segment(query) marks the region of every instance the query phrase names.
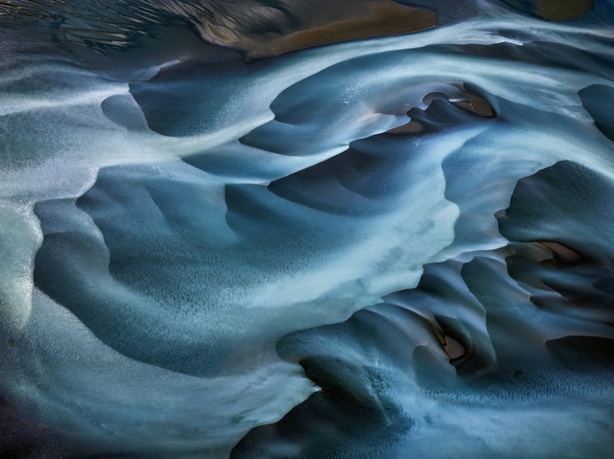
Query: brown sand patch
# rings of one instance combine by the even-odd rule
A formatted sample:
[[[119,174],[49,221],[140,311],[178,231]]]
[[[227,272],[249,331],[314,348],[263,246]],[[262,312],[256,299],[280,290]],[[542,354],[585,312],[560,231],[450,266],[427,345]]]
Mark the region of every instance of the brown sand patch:
[[[410,122],[389,130],[385,133],[397,135],[413,134],[417,134],[422,132],[425,130],[425,126],[420,123],[416,121],[410,121]]]
[[[389,0],[328,0],[282,1],[275,7],[270,7],[248,0],[237,2],[235,9],[221,9],[204,12],[191,12],[193,16],[200,16],[198,28],[202,37],[209,42],[239,50],[249,59],[275,56],[294,50],[359,39],[398,35],[421,31],[433,27],[436,22],[436,12],[427,9],[402,5]],[[236,14],[236,8],[242,8],[241,16]]]
[[[465,348],[455,339],[445,334],[445,341],[444,348],[450,360],[456,359],[462,357],[466,352]]]
[[[467,94],[469,100],[463,101],[458,101],[452,102],[454,105],[462,109],[475,113],[480,116],[485,117],[494,117],[494,111],[488,101],[478,96],[471,94]]]
[[[533,0],[529,1],[509,0],[503,0],[509,5],[519,10],[545,19],[558,21],[574,19],[586,14],[593,6],[595,0]]]
[[[556,242],[550,241],[542,241],[541,244],[551,250],[561,261],[569,263],[573,263],[581,260],[582,256],[574,251]]]

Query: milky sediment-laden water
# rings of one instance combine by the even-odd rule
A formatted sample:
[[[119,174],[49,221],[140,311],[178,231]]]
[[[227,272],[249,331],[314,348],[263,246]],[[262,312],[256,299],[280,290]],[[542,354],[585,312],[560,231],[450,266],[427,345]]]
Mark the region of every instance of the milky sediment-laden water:
[[[0,458],[234,458],[614,458],[614,2],[598,1],[398,0],[5,0],[0,3]]]

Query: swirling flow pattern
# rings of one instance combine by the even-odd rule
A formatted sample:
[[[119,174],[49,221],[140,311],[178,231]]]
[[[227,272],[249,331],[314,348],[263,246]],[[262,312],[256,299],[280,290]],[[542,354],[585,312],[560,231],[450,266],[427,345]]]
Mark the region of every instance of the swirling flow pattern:
[[[611,457],[614,447],[614,6],[610,0],[469,0],[461,3],[438,0],[131,0],[3,0],[0,13],[0,456],[10,458],[494,458]]]

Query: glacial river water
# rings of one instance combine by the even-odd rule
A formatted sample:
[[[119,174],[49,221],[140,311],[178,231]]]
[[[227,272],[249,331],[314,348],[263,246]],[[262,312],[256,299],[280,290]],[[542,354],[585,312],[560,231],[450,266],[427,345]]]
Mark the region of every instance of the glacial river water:
[[[0,456],[14,458],[251,458],[606,458],[614,449],[614,4],[609,0],[585,1],[299,0],[5,0],[0,3]]]

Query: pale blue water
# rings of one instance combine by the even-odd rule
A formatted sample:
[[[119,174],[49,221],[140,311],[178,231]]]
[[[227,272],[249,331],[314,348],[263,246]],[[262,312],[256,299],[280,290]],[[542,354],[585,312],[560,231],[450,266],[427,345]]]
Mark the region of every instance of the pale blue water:
[[[614,4],[599,0],[587,15],[568,21],[547,21],[494,1],[414,3],[438,11],[436,27],[414,34],[345,42],[246,62],[238,51],[204,42],[202,15],[221,11],[260,40],[271,26],[251,16],[274,3],[142,1],[77,2],[9,0],[0,6],[0,457],[33,458],[494,458],[606,458],[614,455]],[[412,120],[409,134],[385,133]]]

